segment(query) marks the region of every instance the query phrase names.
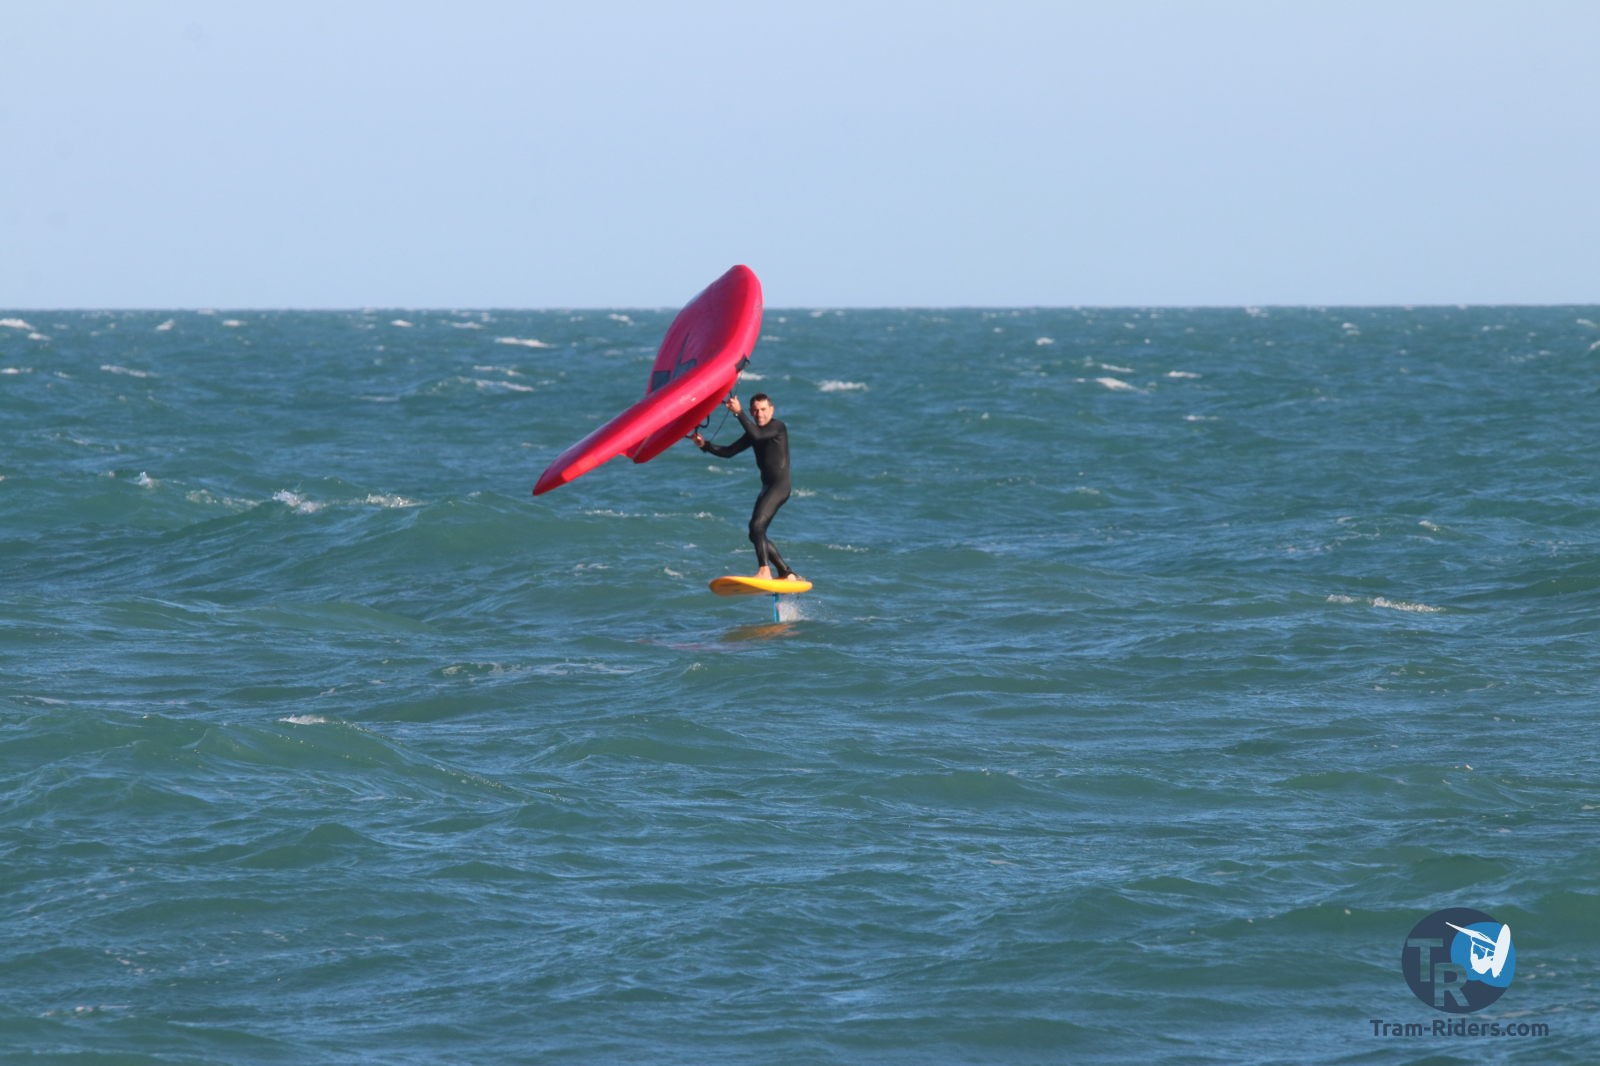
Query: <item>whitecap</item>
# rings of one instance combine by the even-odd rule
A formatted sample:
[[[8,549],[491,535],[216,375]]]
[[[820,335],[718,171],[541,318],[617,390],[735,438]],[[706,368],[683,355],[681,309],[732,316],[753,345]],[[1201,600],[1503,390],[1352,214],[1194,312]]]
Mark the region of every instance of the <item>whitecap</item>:
[[[536,391],[535,387],[510,382],[481,379],[470,379],[472,383],[481,390],[496,389],[506,391],[529,393]]]
[[[220,497],[208,490],[201,489],[188,492],[185,497],[188,502],[204,506],[221,506],[236,510],[242,510],[254,505],[252,502],[231,497]]]
[[[1035,339],[1036,346],[1050,346],[1056,343],[1053,338],[1041,336]]]
[[[155,331],[160,332],[167,332],[172,330],[175,326],[175,320],[171,319],[167,319],[155,327]]]
[[[818,387],[821,392],[828,393],[846,391],[865,391],[869,388],[865,383],[836,380],[825,380],[820,382]]]
[[[415,323],[402,319],[395,319],[390,322],[390,325],[399,328],[413,328]]]
[[[506,336],[496,338],[495,344],[519,346],[536,349],[547,349],[553,346],[537,339],[526,339]]]
[[[7,368],[0,368],[0,376],[12,376],[26,374],[30,374],[34,372],[33,368],[23,368],[9,367]]]
[[[1100,363],[1098,368],[1112,373],[1127,374],[1131,374],[1135,372],[1133,368],[1127,368],[1105,363]]]
[[[272,496],[273,500],[289,507],[297,514],[313,514],[321,510],[324,505],[306,499],[298,493],[288,490],[280,490]]]
[[[620,313],[609,313],[607,317],[613,321],[626,324],[633,324],[633,320],[628,315]]]
[[[152,376],[149,372],[125,367],[113,364],[102,364],[99,369],[104,372],[144,379]]]
[[[370,494],[363,499],[364,504],[390,509],[402,509],[418,507],[422,505],[420,501],[416,501],[396,494]]]
[[[456,676],[461,675],[498,677],[507,675],[514,672],[516,668],[506,666],[496,662],[474,662],[453,664],[440,670],[441,674],[445,676]]]
[[[1116,391],[1138,391],[1136,387],[1126,382],[1119,379],[1108,377],[1102,377],[1094,379],[1096,383],[1100,384],[1106,388]]]
[[[1201,377],[1199,373],[1177,370],[1167,371],[1166,377],[1173,379],[1197,379]]]
[[[234,329],[242,328],[245,325],[243,321],[235,319],[226,319],[221,323],[223,327]]]
[[[1344,605],[1363,603],[1373,608],[1393,610],[1409,613],[1418,613],[1427,614],[1444,613],[1444,608],[1413,602],[1391,600],[1382,596],[1363,599],[1343,594],[1332,594],[1327,597],[1327,602]]]
[[[1373,598],[1370,602],[1373,607],[1413,613],[1443,613],[1443,608],[1424,604],[1401,601],[1391,601],[1381,596]]]
[[[278,720],[283,723],[300,725],[330,724],[330,719],[319,715],[291,715]]]
[[[35,331],[35,327],[20,318],[4,318],[0,320],[0,328],[7,328],[31,331]]]

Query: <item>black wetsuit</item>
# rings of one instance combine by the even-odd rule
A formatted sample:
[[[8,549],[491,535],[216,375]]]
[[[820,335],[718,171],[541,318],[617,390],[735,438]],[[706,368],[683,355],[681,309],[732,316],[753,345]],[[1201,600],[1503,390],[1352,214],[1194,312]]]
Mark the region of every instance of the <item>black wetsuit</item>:
[[[736,416],[746,432],[733,444],[724,446],[707,442],[703,450],[727,459],[753,446],[762,486],[749,522],[749,538],[754,546],[759,567],[770,566],[777,578],[784,578],[793,573],[766,535],[767,528],[778,510],[791,494],[787,432],[785,424],[774,418],[764,426],[758,426],[748,412],[741,410]]]

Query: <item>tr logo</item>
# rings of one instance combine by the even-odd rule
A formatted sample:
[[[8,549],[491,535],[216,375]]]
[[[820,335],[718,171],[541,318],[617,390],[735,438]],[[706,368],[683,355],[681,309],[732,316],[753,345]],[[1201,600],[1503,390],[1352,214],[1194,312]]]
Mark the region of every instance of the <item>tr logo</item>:
[[[1494,1003],[1511,983],[1515,973],[1515,956],[1510,927],[1470,908],[1449,908],[1432,913],[1417,923],[1405,941],[1401,958],[1402,973],[1416,997],[1433,1008],[1450,1013],[1470,1013]]]

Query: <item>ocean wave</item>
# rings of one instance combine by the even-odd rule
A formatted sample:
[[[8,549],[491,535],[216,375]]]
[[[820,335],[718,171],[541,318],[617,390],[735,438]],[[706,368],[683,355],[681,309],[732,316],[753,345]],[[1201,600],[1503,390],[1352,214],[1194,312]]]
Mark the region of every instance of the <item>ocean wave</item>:
[[[826,393],[854,391],[867,391],[868,387],[865,383],[830,379],[820,382],[818,386],[819,391]]]
[[[272,499],[287,506],[297,514],[315,514],[323,509],[324,504],[310,500],[296,492],[288,490],[281,490],[273,494]]]
[[[154,376],[150,372],[126,367],[114,364],[102,364],[99,369],[104,372],[144,379]]]
[[[1326,602],[1343,605],[1364,604],[1373,608],[1399,611],[1408,613],[1431,614],[1445,613],[1445,608],[1424,604],[1405,601],[1395,601],[1382,596],[1361,598],[1344,594],[1331,594],[1326,598]]]
[[[460,380],[468,381],[480,390],[497,390],[514,392],[529,393],[537,391],[534,386],[524,385],[512,382],[473,378]]]
[[[495,344],[517,346],[535,349],[548,349],[554,347],[550,344],[536,339],[530,339],[502,336],[495,339]]]
[[[357,498],[326,500],[311,499],[299,491],[286,489],[275,492],[271,498],[275,502],[285,505],[297,514],[312,515],[331,507],[374,507],[382,509],[410,509],[423,506],[423,502],[397,494],[373,493]],[[213,497],[209,502],[220,502],[231,506],[241,502],[227,498],[217,500]]]
[[[1373,598],[1370,602],[1374,608],[1387,609],[1411,613],[1422,613],[1426,614],[1443,613],[1444,609],[1440,607],[1404,601],[1393,601],[1381,596]]]
[[[259,505],[258,502],[225,496],[220,496],[207,489],[198,489],[187,492],[185,498],[188,502],[201,506],[220,506],[236,512],[245,510]]]
[[[36,332],[35,327],[24,320],[20,318],[4,318],[0,320],[0,328],[6,328]]]

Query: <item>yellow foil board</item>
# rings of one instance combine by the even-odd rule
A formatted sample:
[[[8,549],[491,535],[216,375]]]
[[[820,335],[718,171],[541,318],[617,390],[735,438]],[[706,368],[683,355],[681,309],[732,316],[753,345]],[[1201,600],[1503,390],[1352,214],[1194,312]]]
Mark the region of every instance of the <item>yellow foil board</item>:
[[[813,587],[811,581],[788,579],[780,580],[730,575],[717,578],[709,583],[709,588],[718,595],[723,596],[769,594],[789,594],[806,592]]]

